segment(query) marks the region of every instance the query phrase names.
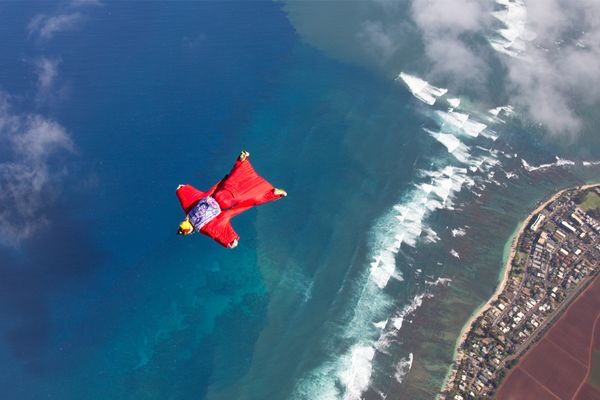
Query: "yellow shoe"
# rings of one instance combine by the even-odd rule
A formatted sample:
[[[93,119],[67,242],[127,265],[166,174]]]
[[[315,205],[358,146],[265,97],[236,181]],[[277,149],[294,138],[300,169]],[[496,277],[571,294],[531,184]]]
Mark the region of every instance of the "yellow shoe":
[[[287,192],[285,190],[276,188],[273,191],[273,192],[275,195],[279,195],[283,197],[285,197],[287,196]]]

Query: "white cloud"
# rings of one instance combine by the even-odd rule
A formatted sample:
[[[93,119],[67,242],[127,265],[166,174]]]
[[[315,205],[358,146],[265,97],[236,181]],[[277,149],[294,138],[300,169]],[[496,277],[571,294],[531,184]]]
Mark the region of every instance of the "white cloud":
[[[37,35],[40,39],[49,40],[57,33],[72,30],[78,28],[82,22],[84,18],[83,14],[76,12],[72,12],[70,13],[54,15],[37,14],[30,22],[27,27],[30,35]]]
[[[535,34],[536,38],[519,57],[501,57],[508,69],[508,80],[511,86],[510,94],[515,104],[525,109],[534,121],[541,123],[552,133],[572,137],[578,133],[584,123],[581,116],[581,109],[600,102],[600,2],[587,0],[529,0],[527,4],[527,27]]]
[[[42,101],[48,99],[52,94],[58,74],[59,65],[63,62],[59,59],[52,59],[45,57],[40,57],[32,62],[38,77],[37,92],[37,100]]]
[[[504,87],[512,102],[535,122],[540,123],[551,133],[572,137],[585,125],[582,119],[582,108],[600,103],[600,0],[530,0],[526,2],[501,0],[483,2],[478,0],[411,0],[412,18],[421,32],[425,53],[431,63],[430,72],[443,77],[455,84],[486,84],[489,80],[489,71],[498,71],[498,61],[504,66],[506,71]],[[474,46],[472,38],[485,35],[500,53],[496,58]],[[498,22],[490,18],[494,10],[498,20],[506,22],[506,26],[498,28]]]
[[[425,48],[425,53],[432,63],[434,73],[460,81],[483,79],[488,69],[486,65],[465,41],[466,36],[482,30],[486,20],[486,16],[490,9],[486,3],[476,0],[413,0],[411,8],[413,20],[421,31]]]
[[[39,227],[46,223],[45,209],[57,193],[57,184],[63,173],[50,165],[51,159],[61,152],[74,152],[74,144],[64,128],[56,122],[36,114],[18,114],[11,111],[8,96],[0,92],[0,143],[2,147],[0,162],[0,229],[0,243],[15,245],[34,234]]]

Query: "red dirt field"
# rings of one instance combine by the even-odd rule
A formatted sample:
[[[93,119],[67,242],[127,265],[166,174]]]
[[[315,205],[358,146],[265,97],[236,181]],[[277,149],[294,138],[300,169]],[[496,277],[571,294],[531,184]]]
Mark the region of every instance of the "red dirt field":
[[[594,349],[596,350],[600,350],[600,328],[597,327],[595,330],[594,345]],[[597,280],[596,284],[599,284]]]
[[[574,399],[577,400],[600,400],[600,391],[599,391],[588,384],[585,384]]]
[[[530,399],[591,400],[600,400],[600,391],[586,383],[591,367],[592,349],[600,347],[600,278],[597,279],[585,290],[543,337],[520,361],[512,370],[498,390],[497,399],[504,400]]]

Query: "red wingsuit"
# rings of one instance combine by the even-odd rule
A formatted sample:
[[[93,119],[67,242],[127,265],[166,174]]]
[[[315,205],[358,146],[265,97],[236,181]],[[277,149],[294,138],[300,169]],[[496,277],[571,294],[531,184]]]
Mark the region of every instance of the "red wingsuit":
[[[220,214],[201,228],[200,232],[226,247],[239,237],[230,224],[231,218],[253,207],[283,197],[274,193],[274,186],[257,174],[247,158],[243,161],[237,159],[230,173],[206,192],[202,192],[190,185],[180,186],[176,191],[177,196],[184,211],[187,215],[200,200],[207,196],[212,196],[217,202],[222,210]]]

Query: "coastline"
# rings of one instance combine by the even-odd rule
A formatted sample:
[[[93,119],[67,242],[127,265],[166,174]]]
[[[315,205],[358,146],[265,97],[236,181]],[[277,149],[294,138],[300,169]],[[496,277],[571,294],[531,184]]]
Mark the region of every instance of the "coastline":
[[[555,193],[548,198],[539,202],[535,209],[532,211],[522,220],[506,242],[503,257],[503,266],[501,271],[502,277],[494,292],[487,302],[478,307],[464,325],[457,340],[453,353],[453,360],[450,368],[443,382],[441,391],[437,398],[445,398],[443,394],[446,390],[450,389],[449,384],[455,380],[458,364],[459,366],[463,356],[459,350],[463,345],[472,327],[473,323],[487,311],[498,298],[505,288],[508,282],[512,268],[512,262],[516,254],[517,246],[519,240],[531,219],[545,208],[549,204],[555,201],[567,191],[576,189],[583,190],[600,185],[599,183],[587,183],[582,185],[563,189]],[[510,253],[507,259],[505,260],[506,249],[510,243]]]

